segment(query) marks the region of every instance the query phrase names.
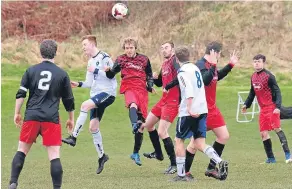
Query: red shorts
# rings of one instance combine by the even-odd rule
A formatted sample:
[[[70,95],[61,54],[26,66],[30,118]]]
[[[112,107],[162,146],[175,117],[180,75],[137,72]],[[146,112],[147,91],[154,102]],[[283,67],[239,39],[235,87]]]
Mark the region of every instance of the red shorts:
[[[36,140],[39,134],[42,135],[43,141],[43,145],[46,146],[61,146],[62,143],[61,140],[62,135],[61,130],[61,126],[62,125],[50,122],[29,121],[28,121],[25,121],[22,126],[20,136],[20,141],[23,142],[31,144],[31,143],[36,142]]]
[[[124,94],[126,106],[128,109],[132,103],[135,103],[138,107],[138,112],[141,113],[144,119],[145,120],[147,116],[148,102],[148,91],[136,90],[126,90]]]
[[[151,112],[157,117],[168,122],[172,123],[176,117],[178,113],[178,110],[179,104],[175,103],[171,104],[166,101],[163,99],[162,99],[152,108]]]
[[[259,128],[261,132],[264,131],[270,131],[277,128],[280,128],[280,114],[274,114],[273,112],[275,108],[276,107],[269,107],[267,108],[263,108],[260,110],[259,121]]]
[[[226,125],[225,121],[219,109],[217,108],[219,107],[215,107],[215,108],[210,110],[209,108],[207,118],[206,124],[207,126],[207,130],[212,130],[216,128],[221,127]]]

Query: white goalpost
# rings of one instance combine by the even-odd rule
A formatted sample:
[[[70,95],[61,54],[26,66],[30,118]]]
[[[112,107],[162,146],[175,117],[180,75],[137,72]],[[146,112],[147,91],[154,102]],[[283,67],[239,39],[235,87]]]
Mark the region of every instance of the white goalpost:
[[[249,93],[249,91],[240,91],[242,92],[238,92],[238,102],[237,106],[236,121],[239,123],[245,123],[250,122],[254,119],[255,115],[256,114],[260,112],[260,108],[258,104],[257,98],[255,97],[251,107],[250,110],[252,111],[247,111],[245,114],[241,113],[241,108],[244,103],[243,97],[247,96]]]

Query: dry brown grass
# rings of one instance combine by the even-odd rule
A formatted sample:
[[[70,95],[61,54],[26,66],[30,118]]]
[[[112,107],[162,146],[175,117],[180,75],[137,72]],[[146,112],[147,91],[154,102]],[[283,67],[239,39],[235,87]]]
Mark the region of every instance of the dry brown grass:
[[[115,57],[123,52],[120,45],[121,40],[128,36],[133,36],[139,39],[139,51],[148,56],[152,62],[154,69],[158,69],[161,61],[159,54],[159,46],[163,41],[171,39],[178,45],[184,44],[189,46],[193,52],[193,59],[197,59],[203,55],[206,43],[215,40],[223,41],[225,57],[222,62],[227,62],[229,54],[233,49],[239,50],[241,57],[241,67],[246,68],[251,66],[252,57],[256,54],[261,53],[267,55],[268,67],[275,72],[291,72],[292,53],[289,53],[292,48],[292,2],[133,2],[129,2],[130,12],[129,18],[118,22],[99,23],[91,32],[99,37],[98,44],[100,48],[106,51]],[[27,62],[34,62],[37,58],[38,50],[38,46],[36,42],[30,42],[24,43],[14,39],[12,41],[8,39],[2,42],[3,48],[1,53],[13,53],[12,58],[6,57],[3,61],[16,62],[22,59],[27,59]],[[61,43],[58,53],[58,61],[60,65],[68,67],[78,67],[84,64],[86,60],[82,58],[78,36],[72,37]],[[33,49],[31,56],[27,56],[30,52]],[[26,56],[21,55],[24,51]],[[20,54],[13,54],[20,51]],[[28,60],[34,57],[33,61]],[[30,49],[25,48],[29,45]],[[12,44],[18,44],[17,47]]]

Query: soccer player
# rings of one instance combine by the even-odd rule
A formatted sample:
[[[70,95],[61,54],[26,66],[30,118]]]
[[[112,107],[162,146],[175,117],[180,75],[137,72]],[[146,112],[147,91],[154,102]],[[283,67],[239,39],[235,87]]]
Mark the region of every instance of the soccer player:
[[[69,77],[66,72],[54,64],[54,59],[57,49],[57,45],[55,41],[51,40],[43,40],[40,46],[40,53],[43,59],[42,62],[27,69],[22,78],[20,87],[16,95],[16,100],[14,122],[18,128],[21,128],[18,149],[13,159],[9,189],[16,189],[18,184],[18,178],[23,167],[26,156],[32,145],[36,140],[39,134],[43,137],[43,144],[47,150],[50,163],[50,169],[54,189],[60,189],[62,184],[62,179],[63,171],[60,159],[61,133],[61,127],[59,117],[59,106],[61,97],[64,107],[69,114],[69,118],[66,123],[67,130],[72,130],[74,123],[74,98],[73,96]],[[29,91],[29,97],[26,106],[24,121],[22,120],[21,113],[21,108],[28,91]]]
[[[264,68],[264,66],[267,58],[263,55],[259,54],[253,58],[253,64],[255,71],[251,77],[251,87],[249,95],[246,100],[242,108],[242,112],[246,114],[246,109],[250,107],[253,101],[255,96],[257,97],[260,107],[259,124],[260,134],[263,142],[267,157],[266,163],[276,163],[276,160],[272,150],[272,143],[269,135],[269,131],[274,130],[278,136],[285,154],[286,163],[291,163],[292,159],[288,145],[287,139],[283,131],[280,126],[280,111],[282,98],[281,97],[281,93],[276,81],[275,76],[270,72]]]
[[[216,104],[216,94],[217,82],[225,77],[231,70],[238,61],[238,56],[236,52],[234,52],[230,55],[230,59],[229,63],[223,68],[219,70],[217,68],[217,62],[221,56],[222,44],[216,41],[210,43],[207,45],[204,57],[196,63],[197,67],[200,69],[205,88],[208,109],[208,113],[206,122],[207,126],[207,130],[212,130],[216,136],[216,140],[213,145],[214,149],[221,158],[221,156],[225,145],[229,138],[229,133],[227,128],[223,117],[219,109]],[[210,159],[210,162],[205,173],[206,176],[215,178],[216,179],[224,179],[224,177],[220,177],[218,170],[216,166],[216,162]],[[186,151],[186,167],[185,167],[187,174],[190,174],[190,170],[196,151],[193,149],[188,147]],[[174,80],[166,87],[170,88],[177,84],[177,81]]]
[[[185,47],[180,47],[175,50],[175,54],[178,60],[181,65],[178,75],[179,84],[181,93],[181,100],[179,108],[179,118],[177,122],[176,131],[176,151],[177,175],[172,181],[189,181],[193,179],[193,176],[190,174],[186,175],[185,170],[185,161],[186,157],[184,145],[184,140],[189,137],[192,133],[192,137],[188,147],[202,152],[205,154],[217,164],[219,165],[219,178],[223,180],[227,179],[228,171],[228,163],[220,158],[213,148],[205,143],[206,133],[207,128],[206,123],[207,115],[208,111],[206,99],[205,92],[204,84],[202,80],[202,76],[198,67],[189,61],[190,54],[188,49]]]
[[[123,43],[123,47],[125,54],[119,56],[116,60],[113,68],[107,70],[107,74],[111,75],[112,77],[116,74],[121,71],[121,79],[120,93],[124,94],[126,107],[129,109],[129,116],[132,126],[132,131],[134,134],[134,148],[133,153],[130,158],[135,161],[136,164],[140,166],[142,165],[140,160],[139,151],[141,147],[143,138],[143,132],[140,127],[145,120],[147,115],[148,97],[148,92],[154,92],[153,88],[153,83],[152,70],[150,62],[148,57],[137,52],[137,40],[130,38],[126,38]]]
[[[163,156],[159,140],[159,136],[162,140],[166,151],[170,160],[170,166],[165,170],[164,174],[172,174],[176,172],[176,163],[174,147],[172,140],[168,134],[168,130],[171,124],[174,120],[177,115],[178,111],[179,101],[179,90],[178,86],[177,86],[167,91],[165,89],[161,98],[152,109],[149,113],[143,126],[145,128],[147,128],[152,143],[155,151],[151,153],[144,153],[144,156],[148,158],[155,158],[161,161],[164,159]],[[164,61],[159,75],[153,72],[154,83],[156,86],[165,88],[166,84],[167,84],[177,77],[177,72],[179,68],[179,64],[176,62],[176,58],[174,54],[174,46],[173,42],[169,41],[162,44],[160,49],[164,57]],[[155,128],[155,124],[159,121],[158,132]]]
[[[110,158],[104,152],[101,133],[100,130],[100,124],[101,120],[106,108],[114,102],[115,100],[117,84],[115,77],[109,77],[104,70],[108,67],[112,67],[113,63],[111,59],[108,54],[98,49],[97,46],[96,37],[92,35],[87,35],[82,38],[82,44],[84,53],[90,58],[88,62],[88,67],[86,76],[86,80],[83,82],[71,82],[72,87],[90,88],[90,98],[82,103],[80,113],[75,126],[73,133],[69,137],[62,140],[63,142],[75,147],[77,138],[82,128],[86,121],[87,117],[88,111],[90,111],[90,124],[89,129],[91,133],[93,138],[93,142],[99,157],[98,164],[98,168],[96,172],[98,175],[102,172],[105,162]]]

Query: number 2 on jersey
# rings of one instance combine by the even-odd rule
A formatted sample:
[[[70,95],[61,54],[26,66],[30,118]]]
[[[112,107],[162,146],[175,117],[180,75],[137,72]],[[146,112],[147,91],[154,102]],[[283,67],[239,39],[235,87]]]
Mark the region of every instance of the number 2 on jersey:
[[[38,89],[43,90],[49,90],[50,84],[46,82],[52,81],[51,80],[52,74],[50,71],[43,71],[39,74],[42,76],[43,76],[39,81],[38,85]],[[48,84],[43,84],[46,83]]]
[[[197,84],[198,88],[201,88],[202,86],[202,82],[200,74],[198,71],[195,71],[195,73],[197,80]]]

